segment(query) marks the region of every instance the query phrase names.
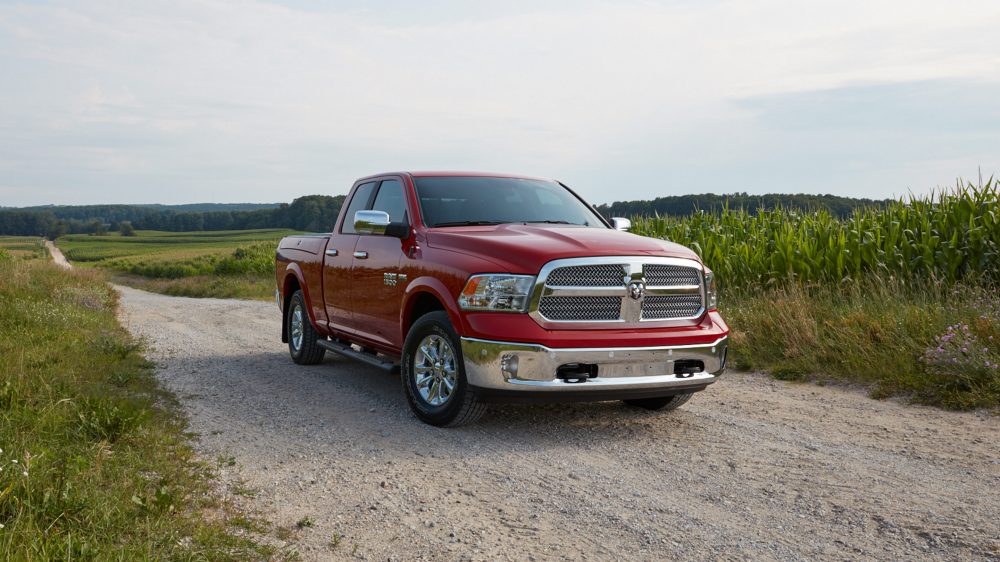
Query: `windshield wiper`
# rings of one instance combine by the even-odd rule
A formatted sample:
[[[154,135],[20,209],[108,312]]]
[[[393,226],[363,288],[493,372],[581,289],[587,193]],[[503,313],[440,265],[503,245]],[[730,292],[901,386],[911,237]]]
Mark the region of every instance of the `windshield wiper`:
[[[480,220],[478,221],[460,221],[436,223],[433,227],[444,227],[467,226],[474,226],[495,225],[504,224],[504,221],[494,221]]]
[[[534,220],[530,221],[524,221],[525,224],[535,223],[554,224],[560,224],[575,225],[582,226],[578,223],[574,223],[569,221],[561,220]]]

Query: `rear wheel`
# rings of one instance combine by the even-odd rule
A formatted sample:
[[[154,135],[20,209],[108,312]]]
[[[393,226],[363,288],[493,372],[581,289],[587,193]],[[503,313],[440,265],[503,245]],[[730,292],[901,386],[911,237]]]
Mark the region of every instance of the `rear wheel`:
[[[411,328],[404,344],[401,372],[402,383],[409,405],[416,416],[426,423],[437,426],[456,426],[476,421],[486,411],[486,406],[480,402],[467,382],[460,342],[445,311],[434,311],[420,317]]]
[[[290,355],[296,363],[304,365],[312,365],[321,362],[325,355],[325,349],[319,346],[317,342],[321,339],[311,323],[307,311],[303,293],[300,289],[293,294],[287,311],[288,343]]]
[[[684,393],[672,396],[624,400],[625,404],[649,410],[668,411],[676,409],[687,402],[692,397],[694,393]]]

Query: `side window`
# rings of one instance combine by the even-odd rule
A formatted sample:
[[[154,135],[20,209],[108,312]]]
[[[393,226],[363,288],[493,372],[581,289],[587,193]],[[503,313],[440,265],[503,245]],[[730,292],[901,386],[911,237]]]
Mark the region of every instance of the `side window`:
[[[342,234],[355,234],[354,223],[354,216],[357,211],[366,209],[376,184],[373,182],[360,185],[356,190],[347,209],[341,231]]]
[[[403,189],[401,182],[397,180],[385,180],[381,184],[375,199],[372,209],[388,213],[391,222],[401,222],[405,221],[406,206]]]

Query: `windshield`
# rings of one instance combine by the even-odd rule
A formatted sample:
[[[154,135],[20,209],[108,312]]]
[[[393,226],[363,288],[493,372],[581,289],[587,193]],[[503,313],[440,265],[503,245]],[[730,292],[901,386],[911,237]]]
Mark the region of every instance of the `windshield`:
[[[514,223],[536,223],[565,224],[606,228],[600,218],[567,189],[555,182],[540,180],[492,177],[424,177],[414,178],[424,223],[430,227],[463,226]]]

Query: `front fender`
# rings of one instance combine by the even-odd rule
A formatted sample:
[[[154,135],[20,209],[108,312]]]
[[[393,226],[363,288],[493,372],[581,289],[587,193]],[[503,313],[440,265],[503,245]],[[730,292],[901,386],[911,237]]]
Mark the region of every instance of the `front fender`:
[[[463,316],[450,292],[445,284],[436,278],[429,276],[422,276],[415,279],[406,287],[403,300],[403,305],[400,310],[400,326],[410,326],[413,309],[413,305],[419,295],[426,293],[435,297],[444,307],[454,328],[461,336],[466,330]],[[405,340],[406,333],[402,334]]]

